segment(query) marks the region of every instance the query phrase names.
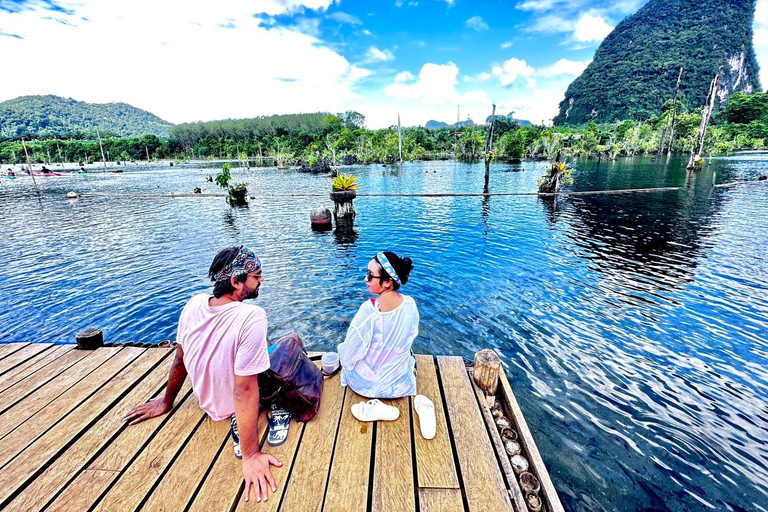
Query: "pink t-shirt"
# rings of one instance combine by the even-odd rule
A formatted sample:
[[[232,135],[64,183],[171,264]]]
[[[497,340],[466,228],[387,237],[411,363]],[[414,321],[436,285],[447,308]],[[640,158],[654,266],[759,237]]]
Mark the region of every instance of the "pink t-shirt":
[[[183,309],[178,323],[177,342],[184,352],[183,360],[191,380],[194,393],[199,400],[201,408],[215,421],[228,418],[235,412],[234,395],[234,377],[255,375],[268,369],[270,365],[267,349],[267,316],[263,308],[240,302],[234,302],[219,306],[210,306],[208,302],[210,295],[200,294],[190,299]]]

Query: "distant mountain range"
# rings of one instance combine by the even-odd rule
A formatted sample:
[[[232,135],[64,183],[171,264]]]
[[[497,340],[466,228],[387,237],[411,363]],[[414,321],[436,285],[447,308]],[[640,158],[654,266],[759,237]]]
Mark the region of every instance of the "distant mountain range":
[[[661,113],[664,102],[673,98],[681,67],[683,70],[678,98],[690,111],[704,105],[713,77],[719,73],[718,98],[723,104],[734,91],[753,92],[760,91],[759,70],[753,46],[753,23],[756,0],[650,0],[647,4],[618,24],[599,46],[591,63],[579,77],[569,85],[554,121],[555,125],[584,123],[593,120],[600,122],[628,119],[644,120]]]
[[[140,136],[147,134],[168,137],[172,124],[163,120],[151,113],[124,103],[93,104],[51,95],[43,96],[24,96],[0,103],[0,138],[7,139],[25,137],[31,138],[53,136],[90,136],[95,134],[97,127],[102,135],[110,135],[123,137]]]
[[[452,127],[475,126],[475,124],[470,118],[465,121],[461,121],[456,123],[450,124],[443,122],[432,120],[428,121],[425,125],[425,128],[432,129],[447,127]],[[511,116],[514,114],[511,112],[505,116],[499,115],[495,117],[507,117],[521,126],[530,126],[534,125],[530,121],[517,119]],[[490,122],[492,116],[488,116],[485,121],[486,124]]]

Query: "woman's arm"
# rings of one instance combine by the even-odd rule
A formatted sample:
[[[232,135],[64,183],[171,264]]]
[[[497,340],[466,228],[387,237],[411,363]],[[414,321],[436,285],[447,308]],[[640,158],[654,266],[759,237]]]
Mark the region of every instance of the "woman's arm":
[[[368,300],[360,306],[360,308],[350,324],[344,342],[338,345],[337,349],[342,367],[349,370],[354,368],[355,364],[359,361],[364,358],[370,345],[373,333],[373,322],[376,312]]]

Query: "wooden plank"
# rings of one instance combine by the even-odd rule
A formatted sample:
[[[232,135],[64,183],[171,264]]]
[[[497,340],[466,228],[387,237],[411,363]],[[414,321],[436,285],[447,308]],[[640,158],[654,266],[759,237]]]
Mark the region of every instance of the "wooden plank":
[[[366,400],[350,389],[346,389],[340,423],[323,510],[327,512],[349,512],[366,511],[367,503],[372,442],[373,424],[360,422],[351,414],[351,405]]]
[[[377,421],[372,503],[372,511],[414,512],[415,508],[415,499],[411,437],[411,401],[410,396],[393,400],[382,400],[383,403],[397,407],[400,411],[400,415],[396,421]]]
[[[231,435],[225,442],[224,448],[219,455],[190,508],[189,512],[200,512],[233,510],[241,496],[243,485],[242,462],[234,457]],[[262,411],[259,416],[259,438],[263,445],[267,430],[266,411]]]
[[[518,434],[530,464],[535,469],[534,474],[538,477],[541,487],[541,496],[546,505],[548,510],[552,512],[563,512],[564,510],[561,502],[552,482],[549,474],[537,448],[519,405],[515,397],[510,384],[503,370],[500,375],[501,391],[508,404],[510,410],[508,412],[516,425]]]
[[[340,385],[340,374],[338,373],[332,377],[325,379],[320,409],[315,417],[306,424],[303,436],[296,459],[283,499],[281,510],[289,511],[296,510],[306,510],[321,511],[322,507],[336,439],[346,388]]]
[[[133,349],[129,351],[122,351],[88,374],[80,381],[59,395],[30,417],[23,416],[30,409],[22,406],[27,404],[27,401],[21,402],[20,406],[12,408],[0,417],[1,432],[14,428],[13,421],[19,425],[0,440],[0,467],[10,460],[62,418],[66,416],[84,400],[112,378],[139,355],[145,349]]]
[[[497,511],[512,510],[510,499],[480,413],[462,357],[438,357],[438,364],[451,428],[469,510],[478,512],[490,510]]]
[[[521,512],[527,512],[527,506],[516,476],[507,455],[500,435],[491,412],[487,404],[486,396],[483,390],[478,386],[474,380],[472,371],[468,370],[469,380],[473,387],[478,403],[479,408],[490,433],[490,438],[499,459],[504,477],[508,487],[511,492],[511,498],[516,511]]]
[[[0,374],[4,374],[38,354],[50,348],[54,344],[50,343],[32,343],[16,351],[12,354],[0,360]]]
[[[230,427],[230,420],[214,421],[207,417],[194,433],[177,458],[142,507],[145,511],[170,511],[174,510],[183,511],[187,506],[207,471],[214,461],[225,440],[229,439]],[[234,454],[230,453],[230,457],[234,458]]]
[[[30,344],[27,342],[14,342],[12,343],[8,343],[0,344],[0,359],[4,358]]]
[[[172,359],[167,357],[172,352],[169,348],[166,352],[166,359],[135,387],[98,422],[84,433],[72,446],[39,475],[10,503],[5,508],[3,512],[39,510],[54,496],[58,495],[70,480],[83,468],[87,465],[89,460],[105,446],[119,436],[126,425],[123,420],[125,410],[160,390],[166,382]]]
[[[51,368],[36,372],[17,384],[0,393],[0,410],[4,413],[0,417],[0,438],[14,429],[20,422],[25,420],[41,409],[84,377],[120,351],[119,347],[89,352],[82,350],[74,350],[65,354],[56,360],[56,372]],[[8,414],[15,409],[16,413]]]
[[[10,387],[16,384],[50,363],[73,349],[74,345],[58,345],[40,354],[0,376],[0,393]]]
[[[192,394],[178,409],[162,428],[120,477],[106,495],[93,510],[98,511],[135,510],[160,478],[177,453],[204,418],[205,414],[199,407],[197,399]],[[106,469],[101,467],[93,469]]]
[[[10,496],[23,489],[35,475],[43,470],[70,444],[80,437],[82,431],[91,427],[95,421],[138,381],[142,379],[153,367],[157,365],[164,354],[158,351],[126,347],[115,358],[128,358],[133,353],[141,355],[92,395],[80,404],[69,414],[46,432],[8,464],[0,474],[0,501],[4,505]]]
[[[434,403],[436,420],[436,437],[431,440],[424,439],[420,431],[418,415],[414,411],[413,416],[414,442],[416,454],[417,468],[417,483],[420,488],[446,488],[459,489],[459,484],[446,420],[433,357],[425,355],[417,355],[417,387],[418,393],[426,396]]]
[[[262,451],[274,455],[282,464],[281,468],[272,467],[272,473],[275,480],[277,491],[273,494],[269,490],[269,497],[267,501],[262,500],[258,507],[258,512],[273,512],[277,511],[286,488],[286,483],[291,473],[296,451],[306,423],[292,421],[289,430],[288,438],[282,445],[274,447],[264,443],[262,445]],[[251,491],[249,504],[244,501],[244,496],[238,501],[237,511],[253,510],[253,504],[256,503],[255,498],[255,493]],[[282,510],[291,510],[283,508]]]
[[[167,414],[123,429],[118,437],[112,441],[96,459],[59,493],[55,500],[47,510],[65,511],[80,510],[88,510],[113,483],[136,455],[148,444],[148,440],[174,416],[176,411],[185,404],[193,411],[199,408],[197,400],[191,392],[191,385],[188,378],[181,388],[173,409]],[[130,404],[135,405],[149,394]],[[125,414],[129,408],[123,408],[121,415]],[[166,369],[164,378],[167,380],[168,373]]]
[[[461,491],[457,489],[429,488],[419,488],[419,510],[422,512],[464,512],[464,507]]]

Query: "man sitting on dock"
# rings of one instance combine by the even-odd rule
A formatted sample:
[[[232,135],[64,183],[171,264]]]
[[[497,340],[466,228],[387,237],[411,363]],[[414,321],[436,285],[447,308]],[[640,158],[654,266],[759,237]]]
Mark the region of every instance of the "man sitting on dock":
[[[187,302],[179,318],[175,359],[172,365],[165,394],[133,408],[124,418],[132,425],[169,412],[187,375],[191,378],[193,391],[199,400],[201,407],[214,422],[231,418],[235,455],[242,459],[245,482],[245,501],[249,501],[251,485],[258,501],[268,499],[267,483],[274,493],[277,487],[269,465],[281,466],[281,462],[273,456],[260,451],[257,425],[260,397],[257,375],[268,369],[270,364],[267,346],[267,316],[263,308],[242,302],[257,297],[263,280],[261,263],[256,254],[243,246],[226,248],[217,254],[209,268],[209,276],[214,283],[213,296],[197,294]]]

